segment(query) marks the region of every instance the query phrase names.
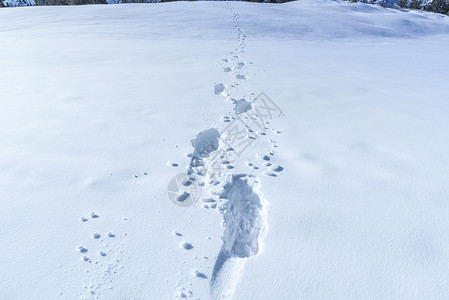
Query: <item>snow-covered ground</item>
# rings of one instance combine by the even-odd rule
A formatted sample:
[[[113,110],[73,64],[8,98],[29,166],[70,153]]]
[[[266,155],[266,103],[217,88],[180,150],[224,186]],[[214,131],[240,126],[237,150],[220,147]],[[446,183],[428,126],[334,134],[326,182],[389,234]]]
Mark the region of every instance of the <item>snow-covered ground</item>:
[[[449,295],[449,156],[449,100],[446,87],[449,80],[449,18],[436,14],[401,11],[368,5],[326,0],[304,0],[280,5],[233,2],[179,2],[166,4],[13,8],[0,10],[0,292],[3,299],[261,299],[447,299]]]

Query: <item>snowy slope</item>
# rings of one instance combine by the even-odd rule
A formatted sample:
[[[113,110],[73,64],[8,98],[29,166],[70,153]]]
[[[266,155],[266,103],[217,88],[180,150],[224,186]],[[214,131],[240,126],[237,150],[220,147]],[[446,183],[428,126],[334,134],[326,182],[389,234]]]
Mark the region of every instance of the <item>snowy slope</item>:
[[[448,217],[449,130],[447,93],[444,88],[449,79],[447,49],[449,45],[449,18],[435,14],[399,11],[376,6],[335,1],[306,0],[279,5],[247,3],[201,2],[107,6],[10,8],[0,10],[0,37],[2,53],[0,60],[0,238],[0,290],[5,299],[229,299],[444,299],[448,297],[449,226]],[[242,150],[232,138],[230,125],[247,124],[242,141],[250,146]],[[189,172],[192,181],[175,194],[172,184]],[[275,110],[265,118],[263,100]],[[180,207],[172,202],[179,195]]]

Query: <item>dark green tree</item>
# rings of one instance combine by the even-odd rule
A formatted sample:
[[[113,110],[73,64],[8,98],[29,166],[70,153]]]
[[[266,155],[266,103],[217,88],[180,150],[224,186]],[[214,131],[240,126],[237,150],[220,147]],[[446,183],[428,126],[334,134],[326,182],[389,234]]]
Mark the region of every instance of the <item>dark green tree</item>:
[[[422,5],[422,0],[412,0],[409,5],[410,8],[415,9],[420,9]]]
[[[78,5],[95,4],[107,4],[106,0],[64,0],[66,1],[68,5]]]
[[[449,12],[449,0],[433,0],[433,1],[428,8],[428,10],[434,12],[444,14],[448,14]]]
[[[107,0],[35,0],[35,5],[45,5],[49,6],[66,5],[77,5],[96,4],[107,4]]]
[[[400,7],[404,8],[408,7],[408,0],[400,0],[398,4]]]

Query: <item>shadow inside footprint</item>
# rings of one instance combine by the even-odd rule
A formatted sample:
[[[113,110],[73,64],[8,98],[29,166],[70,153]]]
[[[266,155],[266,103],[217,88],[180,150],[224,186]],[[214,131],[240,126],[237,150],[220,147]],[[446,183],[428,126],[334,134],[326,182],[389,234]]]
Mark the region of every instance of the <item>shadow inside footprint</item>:
[[[208,278],[205,274],[198,272],[196,275],[197,277],[207,279]]]
[[[187,249],[185,250],[190,250],[194,248],[192,244],[189,243],[184,241],[184,242],[181,243],[182,248]]]
[[[197,270],[195,270],[194,273],[196,277],[205,279],[209,278],[203,273],[202,273]]]

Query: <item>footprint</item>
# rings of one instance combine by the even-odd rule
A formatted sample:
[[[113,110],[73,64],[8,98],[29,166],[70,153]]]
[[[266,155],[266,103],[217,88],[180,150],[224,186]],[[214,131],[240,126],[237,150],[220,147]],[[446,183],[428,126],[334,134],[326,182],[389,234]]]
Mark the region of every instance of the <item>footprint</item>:
[[[82,246],[78,246],[77,248],[80,253],[87,253],[88,251],[88,249],[87,249]]]
[[[89,220],[87,218],[83,217],[82,217],[79,219],[83,222],[87,222]]]
[[[217,201],[215,199],[211,198],[206,198],[201,200],[203,201],[201,202],[208,203],[214,203]]]
[[[270,171],[266,171],[263,173],[267,176],[276,177],[278,176],[274,173]]]
[[[105,252],[101,251],[99,251],[98,254],[103,257],[107,256],[107,254]]]
[[[235,101],[234,102],[234,108],[233,108],[236,114],[241,114],[247,112],[252,109],[252,107],[251,102],[248,101],[244,99],[239,100]]]
[[[93,233],[92,236],[94,239],[100,239],[101,237],[102,236],[98,233]]]
[[[275,172],[279,172],[283,171],[284,168],[281,166],[277,164],[273,164],[270,168],[270,170]]]
[[[111,232],[108,232],[107,236],[108,234],[108,237],[113,238],[116,236]]]
[[[234,76],[236,77],[234,78],[241,80],[246,80],[247,78],[247,76],[246,75],[238,74]]]
[[[94,212],[92,212],[90,216],[92,217],[90,218],[99,218],[99,216]]]
[[[228,123],[232,121],[229,117],[225,116],[224,118],[223,116],[223,122],[224,122]]]
[[[91,263],[91,261],[87,256],[83,256],[82,259],[82,260],[86,262]]]
[[[176,201],[181,202],[183,202],[190,197],[190,193],[189,193],[185,191],[181,191],[177,194],[176,199]]]
[[[226,211],[223,216],[226,225],[223,240],[223,250],[242,258],[254,255],[258,252],[258,240],[263,221],[262,216],[262,201],[261,196],[254,191],[254,187],[258,185],[257,178],[251,175],[241,174],[231,176],[231,181],[226,184],[220,198],[227,199],[226,206],[233,208]],[[247,224],[247,226],[242,225]]]
[[[248,174],[238,174],[231,177],[229,182],[224,185],[220,198],[227,200],[219,210],[222,211],[225,227],[222,239],[223,243],[215,263],[210,282],[211,291],[213,295],[220,295],[229,277],[234,275],[232,266],[236,262],[236,258],[247,258],[256,255],[259,250],[259,237],[263,227],[263,197],[258,191],[258,187],[259,183],[256,177]]]
[[[190,250],[194,248],[193,245],[185,241],[184,240],[181,244],[181,247],[187,250]]]
[[[241,69],[242,68],[246,65],[244,64],[246,63],[241,62],[237,63],[237,68]]]
[[[210,153],[218,149],[219,143],[220,134],[218,130],[214,128],[213,128],[200,132],[196,137],[196,138],[191,141],[192,145],[194,148],[194,153],[191,159],[205,158],[209,157]]]
[[[199,278],[207,279],[208,278],[205,274],[200,272],[196,269],[193,271],[194,276],[198,277]]]
[[[222,70],[227,73],[232,71],[233,70],[229,67],[227,67]]]
[[[221,83],[217,83],[219,84],[215,84],[214,89],[215,95],[219,95],[223,93],[225,90],[225,85]]]
[[[175,294],[175,299],[184,299],[192,297],[193,293],[193,292],[184,288],[180,288]]]
[[[270,161],[271,159],[269,156],[265,155],[257,155],[257,157],[261,159],[266,161]]]
[[[174,167],[178,167],[180,165],[178,163],[170,161],[168,161],[167,164]]]
[[[193,177],[187,176],[183,178],[181,182],[182,185],[187,187],[188,186],[193,185],[191,184],[197,180]]]

